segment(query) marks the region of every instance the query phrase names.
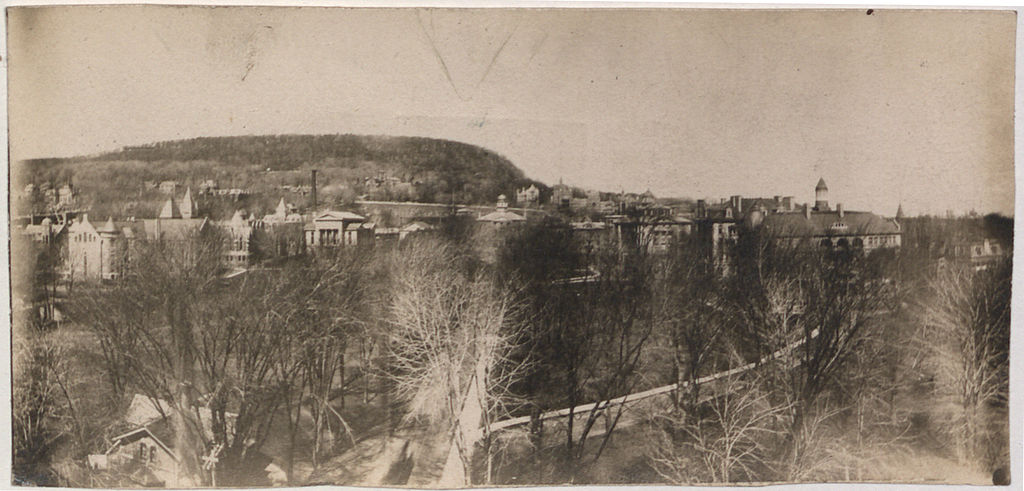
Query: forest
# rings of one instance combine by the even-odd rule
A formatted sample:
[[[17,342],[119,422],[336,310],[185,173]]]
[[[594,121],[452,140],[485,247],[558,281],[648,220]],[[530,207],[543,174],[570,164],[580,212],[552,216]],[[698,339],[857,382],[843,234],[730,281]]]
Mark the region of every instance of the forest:
[[[90,471],[86,456],[105,452],[112,437],[126,430],[121,416],[135,393],[167,402],[181,486],[210,486],[214,476],[202,459],[219,444],[216,485],[247,486],[275,484],[428,485],[791,482],[846,481],[1000,483],[1009,479],[1008,371],[1011,267],[1008,259],[981,270],[954,258],[953,248],[980,231],[1012,240],[1012,219],[991,216],[973,219],[914,218],[904,221],[903,248],[870,252],[787,245],[757,231],[744,232],[719,262],[695,236],[679,241],[667,254],[583,248],[568,225],[555,219],[530,222],[508,237],[494,262],[480,260],[471,228],[453,226],[391,248],[347,248],[283,261],[224,279],[218,240],[197,237],[177,245],[143,244],[127,277],[114,283],[74,285],[65,323],[43,324],[30,308],[14,318],[14,476],[20,484],[101,487],[151,486],[139,469]],[[51,250],[24,245],[32,257],[14,264],[14,288],[30,305],[54,291]],[[624,396],[675,384],[675,388],[634,403],[619,403]],[[275,481],[262,471],[272,461],[285,476]],[[197,407],[210,410],[208,430]],[[499,425],[517,417],[523,424]]]

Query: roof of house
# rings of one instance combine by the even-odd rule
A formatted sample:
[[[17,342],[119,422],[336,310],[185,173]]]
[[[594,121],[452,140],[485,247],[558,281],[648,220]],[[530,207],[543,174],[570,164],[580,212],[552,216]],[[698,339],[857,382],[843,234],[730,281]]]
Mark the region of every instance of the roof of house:
[[[856,235],[875,235],[896,234],[900,233],[900,227],[894,222],[869,212],[846,211],[841,218],[838,211],[816,211],[810,213],[809,219],[803,212],[767,214],[764,218],[763,225],[777,235],[794,237],[801,236]]]
[[[357,214],[345,211],[326,211],[317,215],[313,221],[364,221],[365,217]]]
[[[478,218],[478,221],[497,223],[517,222],[527,220],[522,216],[506,210],[499,210]]]
[[[124,435],[130,434],[142,427],[150,427],[154,424],[162,421],[171,414],[172,408],[170,403],[162,399],[153,399],[141,394],[135,394],[123,419],[125,423],[135,428]],[[213,420],[211,410],[206,407],[196,407],[195,409],[198,414],[203,430],[207,437],[212,439],[213,434],[212,427]],[[226,412],[225,416],[229,434],[233,431],[234,420],[237,418],[237,414]],[[160,437],[158,430],[154,430],[155,436]]]

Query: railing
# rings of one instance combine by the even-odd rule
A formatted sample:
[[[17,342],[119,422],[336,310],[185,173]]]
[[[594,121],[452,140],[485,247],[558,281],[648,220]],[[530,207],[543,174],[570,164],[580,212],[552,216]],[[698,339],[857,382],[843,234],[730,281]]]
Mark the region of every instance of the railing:
[[[552,419],[567,416],[571,413],[583,413],[597,408],[601,410],[618,405],[623,405],[659,395],[673,392],[681,387],[685,388],[690,385],[691,381],[685,381],[680,384],[672,384],[603,401],[581,405],[574,408],[564,408],[543,413],[539,416],[540,420]],[[715,381],[748,371],[787,354],[805,343],[808,338],[803,338],[784,347],[754,362],[741,366],[699,378],[692,382],[696,385],[700,385]],[[495,422],[488,426],[488,433],[519,425],[529,423],[533,417],[528,415]],[[810,334],[810,338],[814,339],[820,334],[816,328]]]

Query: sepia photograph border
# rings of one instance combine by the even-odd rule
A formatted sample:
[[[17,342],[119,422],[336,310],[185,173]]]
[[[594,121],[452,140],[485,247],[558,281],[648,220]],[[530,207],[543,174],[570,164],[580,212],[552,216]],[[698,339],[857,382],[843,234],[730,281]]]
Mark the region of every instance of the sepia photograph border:
[[[697,3],[610,1],[520,1],[498,0],[466,1],[449,0],[445,1],[328,1],[265,0],[257,2],[241,0],[222,0],[206,1],[184,0],[169,2],[137,1],[90,1],[8,0],[3,2],[4,7],[55,5],[156,5],[189,6],[349,8],[378,7],[496,8],[645,9],[856,9],[876,8],[919,10],[1013,10],[1017,13],[1015,54],[1016,62],[1014,86],[1014,191],[1015,201],[1014,216],[1024,211],[1024,196],[1018,164],[1024,154],[1020,143],[1023,132],[1016,115],[1024,108],[1024,78],[1022,48],[1024,43],[1024,10],[1009,2],[973,3],[967,2],[929,2],[918,0],[907,2],[886,1],[868,4],[856,4],[845,2],[799,2],[772,3],[764,1],[727,3]],[[1024,306],[1024,292],[1020,289],[1024,266],[1020,252],[1015,249],[1013,255],[1013,284],[1010,341],[1010,452],[1012,484],[1008,489],[1021,489],[1024,484],[1024,445],[1022,438],[1024,392],[1024,321],[1020,313]],[[0,489],[25,489],[11,485],[11,386],[10,377],[11,355],[11,337],[4,336],[0,350],[4,375],[0,391],[7,403],[0,406]],[[913,484],[767,483],[769,489],[792,490],[829,489],[841,490],[864,489],[962,489],[966,490],[979,488],[972,485]],[[10,199],[1,213],[7,221],[0,252],[7,261],[7,267],[2,269],[3,287],[8,294],[5,320],[10,335],[10,265]],[[7,26],[5,21],[0,38],[0,51],[4,56],[0,66],[4,73],[2,88],[4,102],[0,122],[0,129],[9,145],[8,123],[7,64]],[[685,489],[711,487],[718,489],[746,489],[751,486],[731,486],[719,485],[676,487],[632,484],[625,485],[575,486],[581,488],[601,490],[648,489],[658,488]],[[10,198],[9,176],[11,164],[8,160],[8,171],[0,175]],[[338,486],[319,486],[315,488],[368,489],[360,487]],[[550,489],[546,487],[517,486],[526,489]]]

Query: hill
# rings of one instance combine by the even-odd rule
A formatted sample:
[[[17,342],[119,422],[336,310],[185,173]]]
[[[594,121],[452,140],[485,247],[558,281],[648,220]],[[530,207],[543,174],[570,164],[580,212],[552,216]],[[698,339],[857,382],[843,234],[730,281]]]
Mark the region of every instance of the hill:
[[[309,169],[320,169],[319,191],[323,202],[345,202],[363,194],[374,199],[428,202],[459,202],[473,204],[493,204],[499,193],[514,197],[515,188],[536,184],[546,194],[548,187],[529,179],[506,158],[490,150],[461,142],[418,137],[346,135],[287,135],[208,137],[158,142],[90,156],[24,161],[20,179],[15,180],[15,186],[45,182],[58,186],[70,180],[82,195],[91,195],[92,205],[123,201],[146,181],[175,180],[194,188],[207,179],[216,180],[221,187],[237,187],[259,194],[280,196],[282,187],[309,185]]]

